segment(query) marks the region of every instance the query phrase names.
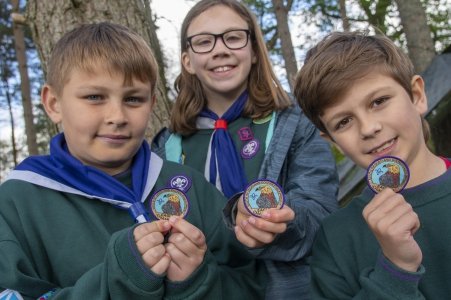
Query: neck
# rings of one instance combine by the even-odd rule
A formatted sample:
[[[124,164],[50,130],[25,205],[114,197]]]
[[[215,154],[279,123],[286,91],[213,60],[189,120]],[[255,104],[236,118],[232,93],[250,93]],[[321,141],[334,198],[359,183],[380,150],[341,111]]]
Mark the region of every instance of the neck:
[[[218,115],[220,117],[222,117],[227,110],[231,107],[242,93],[243,93],[244,89],[243,90],[226,93],[218,94],[220,93],[206,93],[207,99],[207,107],[212,111]]]
[[[434,154],[427,149],[423,155],[416,157],[414,163],[413,161],[410,167],[410,178],[407,187],[413,187],[422,184],[440,176],[441,175],[446,172],[446,166],[443,160],[439,157]]]

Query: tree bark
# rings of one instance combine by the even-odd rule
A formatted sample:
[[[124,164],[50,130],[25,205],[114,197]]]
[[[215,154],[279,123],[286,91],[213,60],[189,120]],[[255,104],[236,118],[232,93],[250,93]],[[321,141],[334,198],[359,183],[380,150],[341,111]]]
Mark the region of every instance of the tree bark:
[[[396,4],[397,4],[403,30],[406,36],[408,52],[417,73],[421,73],[428,67],[435,55],[434,43],[430,29],[427,23],[426,13],[422,5],[420,0],[395,0]]]
[[[19,72],[21,80],[20,84],[25,127],[25,131],[28,151],[29,155],[35,155],[39,154],[37,143],[37,136],[34,124],[34,120],[33,107],[31,99],[31,91],[27,65],[27,60],[23,25],[13,21],[13,26],[14,44],[17,60],[19,67]],[[19,0],[12,0],[11,3],[13,7],[12,10],[13,13],[19,13]]]
[[[153,50],[160,66],[160,80],[157,85],[157,102],[154,108],[148,127],[147,138],[151,138],[160,128],[169,124],[170,105],[168,100],[166,86],[161,82],[165,82],[164,77],[164,70],[163,55],[155,31],[156,27],[152,19],[146,14],[150,13],[150,8],[146,11],[145,0],[132,0],[128,1],[114,0],[29,0],[27,3],[27,12],[26,19],[31,31],[43,66],[44,74],[46,74],[46,67],[52,48],[62,35],[81,24],[102,22],[107,21],[123,25],[138,33],[146,40]]]
[[[339,0],[339,5],[340,15],[342,22],[343,27],[343,31],[348,32],[350,31],[350,26],[349,19],[348,19],[345,0]]]
[[[288,19],[288,13],[290,10],[292,2],[293,1],[289,0],[286,6],[283,4],[284,0],[272,0],[275,16],[276,16],[278,33],[281,43],[282,55],[284,59],[287,76],[291,91],[293,91],[293,87],[295,78],[298,70],[296,58],[289,28]]]

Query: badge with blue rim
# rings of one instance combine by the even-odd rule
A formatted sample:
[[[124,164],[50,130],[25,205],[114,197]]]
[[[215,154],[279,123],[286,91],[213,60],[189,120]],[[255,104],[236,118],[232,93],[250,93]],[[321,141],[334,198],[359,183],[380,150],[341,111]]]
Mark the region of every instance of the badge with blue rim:
[[[181,175],[177,175],[173,177],[169,180],[168,185],[170,188],[174,188],[186,193],[190,188],[192,184],[192,180],[188,177],[182,174]]]
[[[270,180],[264,179],[266,180],[259,180],[255,181],[247,186],[243,195],[244,204],[249,213],[257,217],[261,217],[262,213],[267,209],[274,208],[282,208],[285,202],[285,196],[283,192],[281,187],[275,182]]]
[[[409,169],[406,163],[402,160],[396,157],[390,156],[385,156],[377,159],[371,163],[367,170],[367,174],[366,178],[369,186],[373,191],[377,193],[381,192],[385,188],[391,188],[394,192],[399,192],[403,190],[409,181],[410,173]]]
[[[150,201],[150,210],[154,216],[158,219],[163,220],[168,220],[172,216],[178,216],[184,218],[187,214],[189,210],[189,201],[186,195],[181,191],[177,189],[169,188],[165,188],[156,192],[152,197]]]

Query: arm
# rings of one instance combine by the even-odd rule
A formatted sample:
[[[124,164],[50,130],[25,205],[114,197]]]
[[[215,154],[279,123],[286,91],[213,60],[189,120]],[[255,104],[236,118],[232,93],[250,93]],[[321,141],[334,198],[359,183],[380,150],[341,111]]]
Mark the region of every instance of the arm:
[[[363,268],[359,271],[357,264],[358,259],[353,257],[351,252],[341,248],[342,251],[332,250],[333,246],[329,241],[326,231],[323,227],[319,232],[313,247],[313,254],[311,262],[312,278],[312,282],[311,286],[314,299],[363,299],[367,300],[378,299],[385,299],[389,300],[393,299],[409,299],[416,300],[425,299],[418,289],[418,284],[424,272],[423,266],[416,272],[408,272],[398,268],[385,258],[380,252],[373,266]]]
[[[283,158],[278,157],[282,152],[280,148],[286,138],[284,135],[295,127],[294,134],[290,140],[289,151],[286,155],[283,168],[277,178],[283,187],[286,195],[287,204],[294,212],[295,217],[293,221],[288,222],[286,231],[278,235],[272,243],[263,248],[253,249],[252,252],[260,258],[282,261],[292,261],[301,259],[310,253],[313,240],[323,218],[338,208],[337,200],[338,180],[334,161],[328,144],[319,136],[319,132],[303,114],[291,114],[295,116],[290,118],[277,128],[273,138],[280,137],[280,139],[272,143],[273,147],[269,149],[274,153],[274,160]],[[262,172],[270,179],[273,175],[270,166]]]
[[[0,218],[1,237],[0,246],[0,256],[4,258],[0,264],[1,277],[0,282],[1,287],[18,291],[24,299],[35,299],[49,292],[55,290],[52,299],[126,299],[130,298],[137,299],[162,299],[164,293],[163,278],[143,267],[142,261],[135,256],[130,250],[130,229],[124,230],[113,235],[111,239],[103,262],[89,270],[70,286],[61,287],[57,283],[50,280],[51,275],[47,276],[41,276],[36,267],[36,263],[41,264],[50,259],[44,257],[38,258],[33,256],[26,247],[22,247],[17,238],[15,238],[7,224]],[[39,263],[33,260],[40,259]]]

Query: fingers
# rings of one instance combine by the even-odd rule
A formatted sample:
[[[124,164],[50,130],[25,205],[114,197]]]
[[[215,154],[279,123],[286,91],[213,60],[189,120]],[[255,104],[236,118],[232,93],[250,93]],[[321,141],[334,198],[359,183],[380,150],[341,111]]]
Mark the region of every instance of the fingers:
[[[170,224],[166,221],[155,221],[157,222],[146,223],[139,225],[134,229],[133,233],[137,248],[145,264],[156,274],[161,275],[165,273],[168,268],[171,259],[163,244],[164,238],[163,234],[170,229]]]
[[[172,236],[178,236],[174,233],[181,233],[192,242],[195,246],[205,250],[207,249],[205,237],[203,233],[198,228],[182,218],[171,216],[169,222],[173,229],[171,236],[169,239],[170,241]]]
[[[144,223],[136,227],[133,232],[135,241],[137,241],[144,237],[153,232],[157,232],[166,233],[171,227],[170,223],[166,221],[162,220],[158,221],[151,222],[145,223]]]
[[[245,233],[240,226],[235,226],[234,229],[237,240],[243,244],[244,245],[250,248],[256,248],[264,246],[265,244],[254,238]]]

